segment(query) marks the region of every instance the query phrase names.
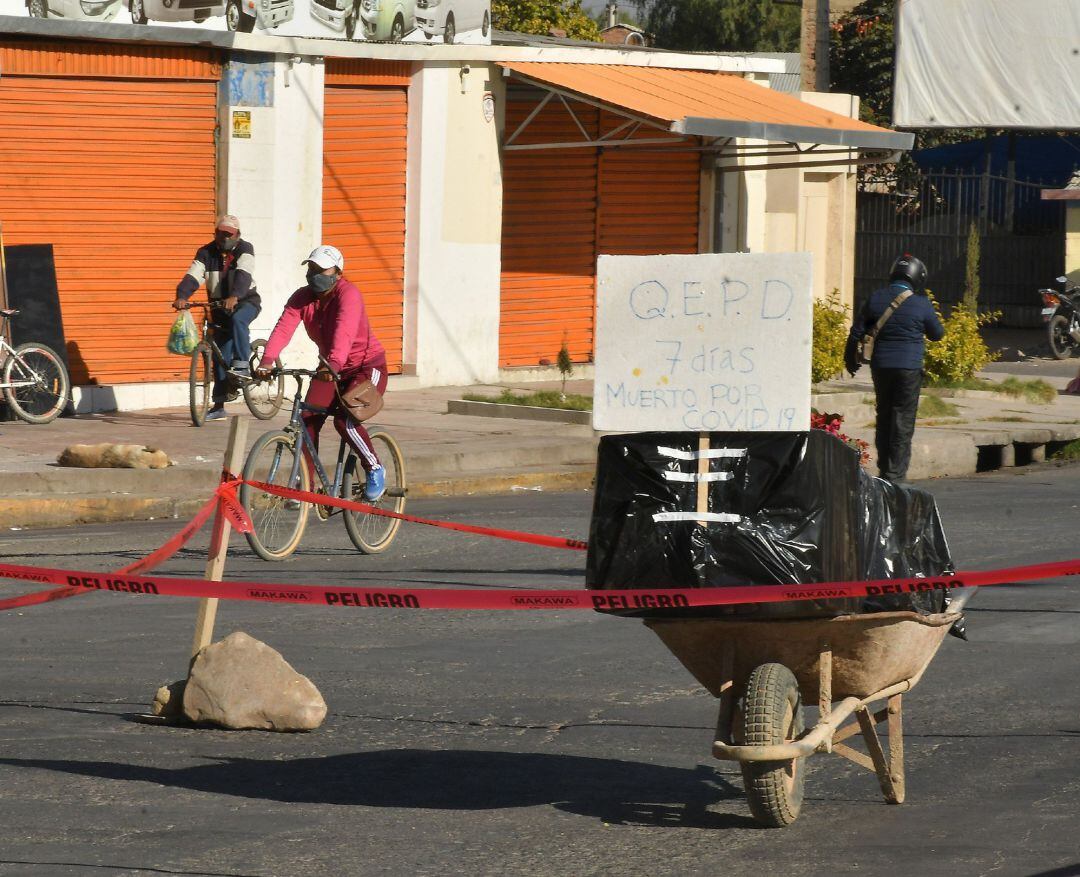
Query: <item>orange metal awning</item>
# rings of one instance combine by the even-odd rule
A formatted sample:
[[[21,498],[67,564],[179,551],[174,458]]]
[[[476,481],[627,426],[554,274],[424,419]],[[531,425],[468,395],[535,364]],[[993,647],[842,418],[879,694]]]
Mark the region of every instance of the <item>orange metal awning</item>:
[[[710,138],[746,138],[789,143],[812,143],[871,150],[910,150],[915,135],[892,131],[835,113],[757,84],[738,75],[706,71],[636,66],[546,62],[499,62],[516,78],[536,84],[569,98],[622,109],[675,133]]]

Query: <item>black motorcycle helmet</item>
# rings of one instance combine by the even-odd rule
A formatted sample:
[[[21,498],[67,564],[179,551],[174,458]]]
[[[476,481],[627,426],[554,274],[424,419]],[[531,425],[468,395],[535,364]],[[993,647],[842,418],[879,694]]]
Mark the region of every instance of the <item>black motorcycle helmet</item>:
[[[889,277],[889,281],[902,280],[908,281],[916,292],[922,292],[925,287],[928,274],[925,264],[920,260],[910,254],[905,254],[895,260],[891,268]]]

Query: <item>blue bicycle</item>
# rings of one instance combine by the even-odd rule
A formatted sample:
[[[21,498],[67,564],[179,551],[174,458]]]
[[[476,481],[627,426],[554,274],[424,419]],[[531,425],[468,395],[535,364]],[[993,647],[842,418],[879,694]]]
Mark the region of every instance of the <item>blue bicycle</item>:
[[[379,427],[366,426],[384,471],[386,490],[379,500],[371,502],[364,498],[365,472],[354,453],[343,439],[340,443],[333,480],[329,479],[302,421],[303,411],[321,411],[303,401],[303,378],[316,375],[312,370],[274,368],[272,376],[292,376],[297,382],[289,423],[282,429],[268,432],[256,439],[247,457],[243,470],[243,479],[309,492],[315,477],[321,484],[315,491],[363,503],[400,514],[404,511],[407,494],[404,459],[399,445],[387,431]],[[306,527],[311,504],[278,496],[244,483],[238,495],[254,526],[246,537],[251,548],[265,561],[279,561],[289,557],[298,547]],[[397,534],[401,519],[320,505],[315,505],[316,513],[322,521],[341,513],[349,537],[358,550],[367,555],[385,551]]]

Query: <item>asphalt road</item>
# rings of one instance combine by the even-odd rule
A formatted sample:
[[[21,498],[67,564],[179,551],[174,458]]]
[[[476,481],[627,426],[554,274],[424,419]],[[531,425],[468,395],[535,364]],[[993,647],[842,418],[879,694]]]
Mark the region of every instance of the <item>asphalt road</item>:
[[[710,758],[715,703],[640,622],[587,613],[419,613],[222,603],[217,634],[242,629],[273,646],[320,687],[331,708],[324,728],[301,736],[159,727],[136,722],[160,684],[183,677],[194,623],[194,601],[98,593],[0,616],[0,875],[357,875],[380,874],[679,875],[690,874],[1080,875],[1080,597],[1075,580],[982,589],[969,608],[971,643],[950,638],[905,705],[908,781],[907,804],[886,806],[873,776],[832,755],[812,758],[803,816],[788,830],[758,830],[749,818],[737,767]],[[242,543],[228,563],[229,576],[291,582],[573,587],[582,583],[583,555],[410,526],[386,556],[359,557],[336,521],[311,528],[302,550],[284,565],[263,564]],[[933,483],[959,567],[980,568],[1076,557],[1080,468],[1048,466]],[[177,528],[177,521],[2,534],[0,556],[17,562],[113,569],[145,553]],[[524,492],[507,497],[414,502],[419,514],[585,537],[591,495]],[[205,539],[165,566],[163,572],[199,575],[205,561]],[[26,588],[5,582],[6,594]]]

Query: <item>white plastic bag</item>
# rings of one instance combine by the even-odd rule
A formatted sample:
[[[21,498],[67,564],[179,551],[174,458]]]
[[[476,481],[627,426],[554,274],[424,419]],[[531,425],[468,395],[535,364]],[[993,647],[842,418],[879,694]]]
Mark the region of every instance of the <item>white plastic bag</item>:
[[[167,346],[167,350],[172,353],[185,356],[189,356],[199,344],[198,332],[191,314],[187,309],[179,312],[170,330]]]

